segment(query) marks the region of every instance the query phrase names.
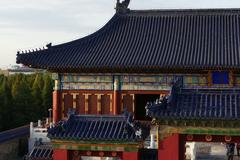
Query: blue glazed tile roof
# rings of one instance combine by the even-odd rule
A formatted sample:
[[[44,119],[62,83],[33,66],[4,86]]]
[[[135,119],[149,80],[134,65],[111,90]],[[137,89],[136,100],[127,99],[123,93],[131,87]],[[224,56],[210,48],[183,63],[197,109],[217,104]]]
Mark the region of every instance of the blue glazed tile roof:
[[[0,144],[3,143],[4,143],[10,140],[15,139],[20,137],[29,136],[30,132],[29,125],[25,125],[27,126],[24,126],[13,129],[1,132],[0,133]]]
[[[136,122],[130,122],[123,116],[110,116],[78,115],[71,115],[67,121],[62,121],[58,123],[55,127],[48,130],[48,137],[51,139],[73,140],[80,141],[87,141],[85,142],[94,141],[98,141],[105,142],[109,141],[114,142],[136,142],[144,140],[149,134],[149,128],[143,127],[140,123]],[[140,130],[140,134],[138,134]]]
[[[67,43],[55,46],[48,46],[48,49],[33,51],[17,55],[17,63],[21,63],[36,68],[41,68],[53,71],[88,72],[158,72],[164,69],[230,69],[239,68],[240,60],[240,52],[239,48],[240,42],[240,9],[195,9],[193,10],[151,10],[141,11],[129,10],[125,13],[116,13],[110,21],[105,26],[95,33],[83,38]]]
[[[53,160],[53,150],[52,146],[48,145],[42,145],[40,146],[35,146],[30,153],[25,159],[30,160]]]
[[[197,120],[221,120],[225,121],[230,120],[240,120],[240,90],[226,89],[220,90],[222,89],[181,89],[177,91],[173,91],[170,96],[166,97],[162,100],[158,100],[153,103],[148,103],[146,107],[147,115],[159,119],[179,119],[188,120],[186,119],[192,120],[196,119]]]

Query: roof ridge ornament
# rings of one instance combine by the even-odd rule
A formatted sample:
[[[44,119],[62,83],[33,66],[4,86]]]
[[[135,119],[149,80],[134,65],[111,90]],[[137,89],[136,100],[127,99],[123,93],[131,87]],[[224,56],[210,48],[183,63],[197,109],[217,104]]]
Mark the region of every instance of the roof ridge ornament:
[[[117,0],[116,8],[115,8],[117,13],[127,13],[129,10],[128,5],[129,7],[130,0],[123,0],[121,3],[120,0]]]
[[[52,43],[48,43],[46,46],[48,49],[52,47]]]

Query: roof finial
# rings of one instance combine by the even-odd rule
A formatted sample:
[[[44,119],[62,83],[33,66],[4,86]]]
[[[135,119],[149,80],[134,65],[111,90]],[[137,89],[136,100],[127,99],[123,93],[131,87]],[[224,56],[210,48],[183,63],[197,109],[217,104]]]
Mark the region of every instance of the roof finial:
[[[129,9],[128,8],[130,1],[131,0],[123,0],[121,3],[120,0],[117,0],[116,8],[116,12],[119,13],[126,13]]]

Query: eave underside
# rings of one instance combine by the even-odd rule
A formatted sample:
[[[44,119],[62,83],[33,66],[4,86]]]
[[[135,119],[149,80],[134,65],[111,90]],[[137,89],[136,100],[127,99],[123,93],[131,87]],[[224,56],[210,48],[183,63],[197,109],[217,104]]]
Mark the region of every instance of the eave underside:
[[[128,73],[135,74],[162,74],[160,73],[167,74],[165,73],[172,74],[185,74],[183,73],[190,74],[188,73],[195,74],[193,73],[200,74],[204,74],[210,71],[221,70],[233,71],[231,72],[234,73],[238,73],[240,72],[240,68],[234,67],[203,67],[199,68],[193,67],[184,68],[178,67],[174,68],[150,67],[139,67],[119,68],[73,68],[56,68],[40,67],[36,67],[30,66],[30,67],[38,69],[41,68],[41,69],[45,69],[50,72],[53,73],[84,73],[88,74],[91,73],[96,74],[101,73],[120,74]]]

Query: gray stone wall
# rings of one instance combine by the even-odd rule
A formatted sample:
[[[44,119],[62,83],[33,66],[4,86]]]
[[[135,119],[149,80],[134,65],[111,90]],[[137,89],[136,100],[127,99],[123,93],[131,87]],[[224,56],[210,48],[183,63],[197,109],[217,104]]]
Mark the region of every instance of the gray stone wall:
[[[18,160],[22,159],[23,155],[27,153],[25,153],[27,150],[27,138],[19,138],[17,139],[11,140],[4,143],[1,143],[0,146],[0,160]]]

